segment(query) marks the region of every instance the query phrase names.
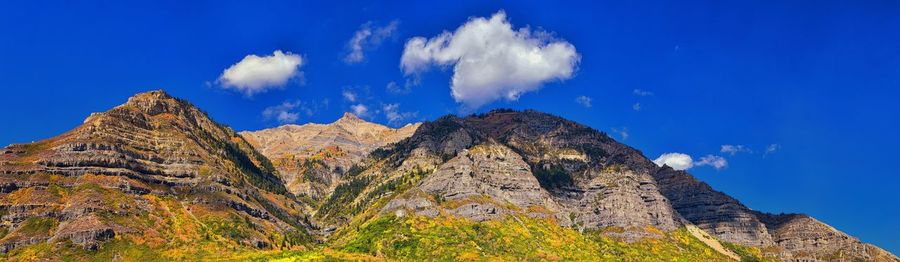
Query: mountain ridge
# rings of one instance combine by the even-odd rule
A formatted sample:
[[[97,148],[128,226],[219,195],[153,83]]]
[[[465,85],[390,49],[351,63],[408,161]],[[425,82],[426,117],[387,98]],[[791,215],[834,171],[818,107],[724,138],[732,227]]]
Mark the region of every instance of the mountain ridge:
[[[362,175],[369,178],[360,181],[403,181],[408,178],[420,179],[386,198],[380,214],[413,214],[439,218],[445,214],[477,221],[500,219],[506,214],[520,213],[529,217],[551,217],[561,225],[586,230],[604,230],[611,227],[626,230],[613,235],[632,241],[653,235],[640,229],[649,226],[667,231],[692,224],[727,242],[763,248],[776,248],[765,252],[780,259],[832,259],[846,257],[858,259],[896,261],[896,256],[851,237],[813,219],[788,227],[760,221],[780,217],[751,210],[736,200],[711,188],[683,171],[676,171],[667,166],[659,167],[637,150],[619,143],[604,133],[559,117],[535,111],[496,110],[489,113],[464,117],[448,116],[423,124],[413,136],[394,145]],[[379,182],[366,182],[345,204],[379,203]],[[358,213],[317,213],[321,220],[353,224]],[[510,195],[516,188],[533,188],[546,190],[546,196],[516,198]],[[519,171],[533,174],[537,181],[520,180],[509,185],[510,175]],[[429,170],[424,178],[404,174],[418,169]],[[549,201],[548,205],[537,204],[544,214],[531,213],[534,204]],[[446,207],[444,201],[461,201],[462,206],[454,205]],[[487,201],[477,199],[487,196]]]
[[[331,124],[289,125],[257,131],[236,132],[216,122],[188,102],[157,90],[131,96],[126,103],[104,112],[91,114],[81,125],[58,136],[33,143],[11,145],[0,151],[0,249],[6,258],[112,259],[116,257],[175,260],[192,260],[212,256],[258,257],[319,256],[351,260],[482,259],[513,260],[663,260],[676,258],[696,260],[830,260],[900,261],[896,256],[803,214],[771,214],[755,211],[685,172],[655,164],[638,150],[618,142],[605,133],[561,117],[532,110],[499,110],[463,117],[452,115],[395,129],[368,122],[348,113]]]

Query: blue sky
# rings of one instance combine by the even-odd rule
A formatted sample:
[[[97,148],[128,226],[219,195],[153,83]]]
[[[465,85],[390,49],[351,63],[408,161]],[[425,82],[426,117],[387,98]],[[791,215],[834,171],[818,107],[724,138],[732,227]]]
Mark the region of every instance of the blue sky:
[[[255,130],[292,122],[330,122],[361,104],[368,109],[367,119],[395,126],[445,115],[487,111],[494,108],[534,109],[559,115],[601,129],[652,158],[674,151],[692,156],[695,164],[707,154],[723,158],[728,166],[694,166],[690,172],[755,209],[770,212],[800,212],[809,214],[844,231],[900,254],[900,215],[896,161],[900,77],[900,1],[687,1],[583,3],[453,1],[453,6],[436,3],[405,3],[333,2],[328,5],[293,2],[268,2],[253,5],[230,1],[149,3],[4,1],[0,6],[0,81],[4,108],[0,116],[0,144],[28,142],[53,136],[77,126],[89,113],[108,110],[137,92],[160,89],[193,102],[218,121],[239,130]],[[400,68],[406,44],[413,37],[432,39],[445,31],[452,33],[475,17],[490,18],[502,9],[513,31],[528,26],[532,34],[510,40],[542,47],[555,43],[573,47],[577,56],[562,52],[562,66],[572,66],[572,72],[553,71],[543,78],[522,81],[513,74],[500,74],[495,82],[523,93],[515,99],[455,99],[450,89],[481,91],[482,85],[450,82],[461,68],[456,59],[478,56],[470,51],[440,61],[438,52],[411,69]],[[277,49],[301,60],[286,82],[254,82],[264,87],[254,89],[242,78],[244,88],[228,87],[222,73],[250,55],[271,56]],[[347,59],[353,50],[351,41],[362,28],[370,31],[361,43],[362,59]],[[722,152],[722,145],[744,145],[742,152]],[[403,90],[410,81],[409,91],[393,92],[386,87],[393,82]],[[248,96],[248,90],[265,90]]]

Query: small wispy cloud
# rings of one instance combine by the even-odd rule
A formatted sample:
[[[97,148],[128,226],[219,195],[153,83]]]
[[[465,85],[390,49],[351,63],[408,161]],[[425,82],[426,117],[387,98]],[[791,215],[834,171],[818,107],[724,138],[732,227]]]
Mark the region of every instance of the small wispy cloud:
[[[639,96],[653,96],[654,94],[653,92],[640,89],[634,89],[633,92],[634,95]]]
[[[290,102],[286,101],[276,106],[272,106],[265,109],[262,114],[267,119],[275,118],[278,122],[283,124],[296,122],[299,118],[299,113],[292,111],[299,105],[299,101],[295,102]]]
[[[699,161],[694,162],[693,166],[710,166],[718,170],[728,167],[728,163],[726,159],[720,156],[712,155],[707,155],[702,157],[701,157]]]
[[[406,79],[404,84],[399,84],[393,81],[389,82],[386,86],[386,90],[390,93],[397,94],[407,94],[411,92],[413,87],[417,86],[421,84],[421,79],[417,76],[413,76]]]
[[[767,146],[763,155],[763,157],[765,157],[770,154],[774,153],[779,150],[780,150],[781,146],[781,145],[773,143]]]
[[[636,103],[632,105],[632,109],[636,111],[640,111],[642,109],[642,105],[640,103]]]
[[[365,61],[365,51],[377,48],[386,39],[392,36],[396,30],[399,24],[399,21],[395,20],[382,27],[373,26],[374,23],[370,21],[361,25],[359,30],[355,32],[353,37],[347,43],[348,54],[344,58],[344,62],[348,64],[355,64]]]
[[[320,109],[327,108],[329,104],[329,99],[324,99],[317,102],[304,102],[299,100],[285,101],[278,105],[267,107],[262,113],[263,119],[268,120],[273,119],[282,124],[295,123],[299,120],[301,113],[309,117],[317,113]]]
[[[753,152],[750,148],[743,145],[738,145],[724,144],[726,145],[721,145],[720,151],[721,153],[725,153],[730,155],[733,156],[739,153],[751,153]]]
[[[359,117],[364,118],[368,118],[369,116],[369,107],[363,104],[357,104],[350,107],[352,112],[352,113]]]
[[[418,112],[400,112],[399,104],[395,103],[393,104],[385,104],[382,109],[384,113],[386,118],[390,124],[400,124],[409,119],[414,118],[418,115]]]
[[[620,136],[623,141],[628,139],[630,136],[629,132],[627,127],[623,127],[621,128],[612,128],[612,131]]]
[[[351,90],[344,90],[343,92],[342,90],[342,95],[345,100],[352,103],[357,101],[357,96],[355,92]]]
[[[576,102],[584,107],[588,108],[592,107],[592,98],[585,96],[580,96],[575,99]]]

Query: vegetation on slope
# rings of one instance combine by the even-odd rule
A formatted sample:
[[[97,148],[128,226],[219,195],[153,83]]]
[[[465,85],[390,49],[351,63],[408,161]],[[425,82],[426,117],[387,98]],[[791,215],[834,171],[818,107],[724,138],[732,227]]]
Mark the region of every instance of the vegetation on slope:
[[[5,223],[1,225],[0,243],[16,243],[18,239],[31,239],[31,244],[15,248],[4,254],[0,254],[0,260],[37,261],[55,260],[62,261],[110,261],[116,259],[123,259],[135,261],[182,260],[199,260],[231,254],[253,253],[262,248],[273,250],[305,250],[312,242],[311,236],[301,231],[288,231],[281,233],[270,228],[260,228],[261,223],[245,215],[219,207],[199,205],[179,200],[172,196],[144,195],[131,195],[101,183],[107,176],[83,175],[74,183],[72,178],[55,175],[32,175],[49,177],[49,183],[43,190],[35,187],[21,189],[0,198],[0,211],[7,212],[10,208],[34,205],[36,199],[47,202],[33,211],[51,214],[66,214],[62,208],[92,210],[92,214],[79,220],[61,222],[56,215],[30,217],[19,226],[9,227]],[[108,234],[108,239],[96,245],[72,243],[94,234]],[[73,232],[71,239],[61,239],[57,241],[46,241],[57,231]],[[72,226],[84,221],[92,224],[91,228]],[[259,240],[269,243],[266,247],[258,247]],[[78,184],[70,188],[56,183]],[[107,228],[115,229],[116,233],[108,233]]]
[[[491,261],[534,261],[538,260],[567,261],[731,261],[728,257],[712,249],[683,229],[665,233],[653,228],[643,229],[658,235],[654,238],[645,238],[636,242],[630,243],[611,237],[603,232],[580,233],[570,228],[561,227],[549,220],[529,218],[524,216],[509,216],[504,220],[478,222],[446,216],[431,218],[420,216],[397,216],[390,214],[368,221],[357,230],[345,234],[329,242],[329,248],[311,252],[291,252],[257,257],[257,259],[276,259],[280,261],[333,260],[390,260],[413,261],[429,260],[448,261],[468,260]],[[728,245],[742,256],[744,261],[760,261],[759,252],[735,245]],[[607,229],[615,231],[623,229]]]

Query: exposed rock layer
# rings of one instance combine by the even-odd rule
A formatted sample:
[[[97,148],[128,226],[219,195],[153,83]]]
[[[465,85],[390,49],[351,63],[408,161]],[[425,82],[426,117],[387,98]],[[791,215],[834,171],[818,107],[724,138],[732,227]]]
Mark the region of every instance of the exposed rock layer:
[[[272,233],[305,235],[308,209],[289,194],[271,164],[237,133],[212,121],[207,115],[186,102],[172,97],[160,90],[135,95],[125,103],[106,112],[93,114],[80,126],[59,136],[30,144],[11,145],[0,152],[0,228],[5,233],[0,240],[0,252],[40,242],[59,243],[67,241],[87,249],[96,249],[100,243],[113,238],[152,245],[154,241],[167,241],[165,235],[178,234],[181,240],[220,233],[213,221],[239,221],[242,226],[229,229],[240,234],[225,241],[240,246],[272,246]]]
[[[430,172],[414,186],[394,194],[378,194],[394,198],[381,208],[381,213],[394,212],[430,215],[447,214],[477,220],[496,219],[509,212],[523,212],[531,215],[548,214],[560,224],[584,230],[603,230],[611,227],[625,229],[621,235],[627,239],[646,237],[640,229],[648,226],[664,230],[672,230],[684,225],[694,225],[721,240],[761,248],[769,255],[788,260],[832,260],[836,259],[898,261],[892,254],[842,233],[820,222],[802,215],[769,215],[752,210],[725,194],[714,190],[685,172],[657,166],[639,151],[617,142],[602,132],[558,117],[533,111],[522,112],[500,110],[464,118],[449,116],[422,125],[413,136],[372,156],[368,169],[360,174],[371,177],[366,181],[380,181],[408,177],[413,167]],[[377,183],[362,184],[358,198],[351,199],[352,203],[369,203]]]

